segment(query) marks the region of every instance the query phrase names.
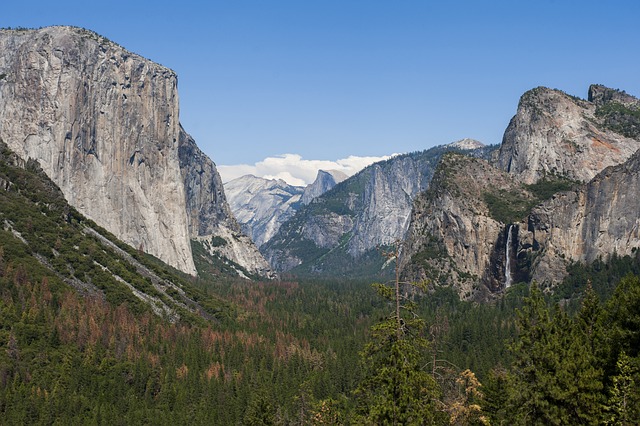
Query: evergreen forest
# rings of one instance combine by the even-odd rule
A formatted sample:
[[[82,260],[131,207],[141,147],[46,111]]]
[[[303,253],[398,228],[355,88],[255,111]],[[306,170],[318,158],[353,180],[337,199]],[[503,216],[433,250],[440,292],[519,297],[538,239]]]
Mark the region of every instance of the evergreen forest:
[[[513,425],[640,424],[640,255],[601,260],[589,265],[571,265],[569,277],[553,291],[536,285],[516,284],[490,303],[462,302],[453,290],[425,283],[377,282],[350,280],[249,281],[210,271],[212,264],[199,258],[199,278],[185,276],[140,251],[124,245],[67,205],[61,194],[34,163],[22,162],[3,146],[0,161],[0,423],[10,425],[122,424],[265,425],[346,424],[397,425]]]

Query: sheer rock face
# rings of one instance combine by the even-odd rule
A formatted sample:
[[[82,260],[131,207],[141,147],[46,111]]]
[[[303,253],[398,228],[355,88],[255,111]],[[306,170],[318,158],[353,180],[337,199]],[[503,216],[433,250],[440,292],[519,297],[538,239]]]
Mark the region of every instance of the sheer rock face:
[[[433,178],[429,190],[418,195],[414,203],[409,228],[405,237],[404,251],[400,263],[403,276],[407,279],[416,281],[431,279],[442,285],[453,285],[463,298],[478,297],[478,291],[489,289],[497,291],[503,287],[505,278],[504,267],[505,263],[506,225],[491,217],[484,195],[488,192],[520,192],[524,198],[531,196],[508,174],[492,166],[486,161],[457,154],[447,154],[442,159]]]
[[[616,128],[627,134],[635,134],[639,101],[623,92],[593,85],[589,90],[590,102],[578,100],[554,90],[536,89],[523,96],[518,111],[505,134],[497,169],[480,160],[451,155],[443,158],[428,191],[416,197],[401,263],[403,274],[407,279],[428,279],[456,287],[462,297],[486,297],[488,292],[499,292],[508,284],[507,271],[514,282],[534,280],[553,286],[566,276],[566,266],[572,262],[590,263],[600,257],[606,259],[613,254],[630,255],[640,248],[640,161],[639,140],[612,131]],[[541,182],[541,177],[559,174],[581,182],[570,191],[558,192],[545,200],[540,199],[552,185],[553,179]],[[562,151],[566,146],[581,147],[572,151]],[[538,181],[538,186],[525,186]]]
[[[368,181],[362,194],[362,207],[354,221],[352,231],[353,236],[349,243],[349,253],[354,257],[361,253],[379,246],[390,245],[402,238],[408,226],[413,199],[418,193],[426,188],[430,180],[433,170],[420,161],[407,156],[402,158],[392,159],[386,164],[374,164],[368,171]]]
[[[521,240],[532,239],[541,248],[537,257],[532,278],[540,282],[556,282],[563,278],[566,273],[565,269],[568,262],[592,262],[599,257],[605,259],[614,253],[621,255],[630,255],[640,247],[640,205],[637,198],[640,193],[640,152],[636,152],[626,163],[605,169],[592,180],[574,191],[560,193],[535,208],[529,217],[527,230],[522,231]],[[519,250],[528,250],[524,246]]]
[[[633,254],[640,246],[640,207],[637,196],[640,192],[640,150],[625,163],[607,168],[587,183],[580,185],[573,190],[558,193],[534,207],[522,220],[515,223],[503,223],[492,217],[486,201],[485,193],[517,193],[520,200],[534,199],[532,194],[516,179],[505,172],[494,168],[482,160],[453,155],[443,157],[428,191],[421,194],[415,200],[401,264],[403,275],[407,280],[431,279],[442,285],[453,285],[463,298],[485,298],[487,290],[494,293],[503,290],[506,284],[507,255],[511,260],[511,273],[515,282],[532,280],[552,286],[562,281],[566,274],[566,266],[573,262],[590,263],[599,258],[606,259],[614,253],[622,256]],[[509,228],[513,226],[510,249],[507,245]]]
[[[0,74],[4,76],[0,82],[0,136],[19,156],[38,160],[46,174],[60,187],[68,201],[82,213],[126,242],[156,256],[184,272],[195,274],[184,211],[185,200],[180,173],[177,146],[179,133],[177,79],[172,71],[125,50],[90,31],[66,27],[50,27],[40,30],[16,31],[0,30]]]
[[[517,238],[519,257],[534,257],[530,278],[540,282],[557,283],[566,275],[566,266],[570,261],[591,262],[601,255],[604,259],[615,252],[621,255],[630,254],[632,249],[638,246],[638,223],[640,212],[637,201],[637,152],[640,147],[638,115],[640,100],[619,90],[611,89],[601,85],[591,85],[587,101],[576,99],[556,90],[538,88],[523,94],[517,113],[507,128],[500,151],[498,165],[524,183],[536,182],[546,174],[558,174],[585,183],[575,191],[560,193],[532,210],[526,226],[520,226]]]
[[[369,166],[359,173],[337,185],[331,190],[316,198],[297,212],[261,250],[277,270],[284,271],[303,264],[319,274],[332,273],[326,269],[331,266],[316,267],[315,263],[318,259],[313,253],[327,253],[337,249],[345,252],[339,256],[351,258],[353,264],[357,263],[358,256],[381,245],[390,244],[402,237],[408,224],[412,197],[427,186],[433,170],[420,159],[406,155]],[[306,258],[299,253],[298,247],[304,247],[313,255]]]
[[[512,119],[505,132],[498,157],[498,167],[518,177],[522,182],[531,184],[538,181],[546,175],[561,175],[580,182],[587,182],[606,167],[622,163],[632,155],[640,146],[639,141],[614,132],[604,127],[601,119],[596,114],[596,103],[572,97],[560,91],[540,87],[527,92],[521,97],[516,114]],[[619,100],[620,96],[614,98],[609,90],[600,86],[591,86],[594,96],[589,99],[602,103],[613,100]]]
[[[346,174],[337,170],[328,170],[330,171],[319,170],[316,178],[313,183],[305,187],[301,200],[303,204],[309,204],[314,199],[333,188],[334,186],[348,178]]]
[[[246,175],[225,183],[225,192],[229,201],[230,207],[245,233],[251,237],[255,243],[259,247],[273,237],[283,223],[295,214],[300,204],[303,188],[291,185],[280,179],[274,180],[261,178],[250,175]]]
[[[457,145],[435,147],[426,151],[396,156],[388,160],[372,164],[357,174],[345,180],[301,208],[290,220],[285,223],[269,242],[260,248],[276,270],[286,271],[299,266],[316,274],[332,273],[336,268],[335,262],[342,262],[346,271],[363,263],[362,258],[380,247],[391,245],[402,239],[408,227],[414,197],[428,186],[438,161],[443,153],[452,150],[461,150]],[[474,146],[480,147],[476,155],[485,155],[481,144],[475,142]]]
[[[224,239],[225,244],[205,244],[211,251],[229,259],[246,269],[249,273],[269,278],[275,278],[269,265],[250,238],[243,234],[239,224],[233,215],[225,196],[223,185],[215,164],[199,149],[192,138],[182,128],[179,137],[179,149],[180,165],[186,198],[186,210],[188,217],[188,224],[190,237],[202,242],[210,242],[216,237]]]
[[[218,224],[223,224],[235,232],[240,232],[240,228],[233,215],[226,200],[223,185],[215,164],[198,147],[192,137],[180,127],[179,140],[179,157],[186,198],[186,210],[188,214],[188,222],[189,234],[192,238],[212,234],[216,228]]]
[[[213,162],[196,147],[194,140],[180,127],[176,74],[170,70],[132,53],[90,31],[68,27],[51,27],[38,30],[0,30],[0,137],[20,157],[36,159],[45,172],[61,189],[71,205],[128,244],[154,255],[169,264],[189,274],[196,274],[189,239],[230,233],[238,236],[228,248],[231,253],[242,253],[230,258],[251,272],[270,269],[249,238],[243,238],[226,202],[221,181]],[[231,248],[235,244],[248,246]]]

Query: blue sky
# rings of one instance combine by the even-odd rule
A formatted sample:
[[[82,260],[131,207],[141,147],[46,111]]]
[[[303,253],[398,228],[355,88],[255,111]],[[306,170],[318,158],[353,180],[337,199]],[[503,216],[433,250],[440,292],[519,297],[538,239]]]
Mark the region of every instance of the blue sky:
[[[640,96],[640,4],[637,0],[435,1],[393,0],[208,1],[37,1],[3,3],[0,27],[36,27],[61,24],[80,26],[93,30],[137,53],[173,69],[178,73],[182,123],[198,144],[219,165],[253,164],[285,154],[294,154],[308,160],[338,160],[353,156],[379,157],[394,153],[415,151],[467,137],[498,144],[523,92],[539,85],[557,88],[584,98],[590,83],[601,83]]]

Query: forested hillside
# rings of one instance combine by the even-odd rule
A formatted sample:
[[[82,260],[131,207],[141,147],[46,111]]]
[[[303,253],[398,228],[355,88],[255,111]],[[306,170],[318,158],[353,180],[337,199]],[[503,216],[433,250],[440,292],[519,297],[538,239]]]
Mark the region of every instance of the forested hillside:
[[[426,281],[420,291],[409,291],[402,285],[377,285],[378,296],[367,281],[262,282],[242,280],[225,275],[224,266],[196,256],[199,278],[185,276],[136,249],[123,244],[70,207],[34,162],[23,161],[3,146],[0,156],[0,413],[3,424],[389,424],[626,424],[638,424],[640,369],[640,288],[638,255],[596,262],[589,267],[572,264],[567,280],[545,299],[535,285],[514,284],[503,296],[483,305],[460,301],[452,288],[436,288]]]

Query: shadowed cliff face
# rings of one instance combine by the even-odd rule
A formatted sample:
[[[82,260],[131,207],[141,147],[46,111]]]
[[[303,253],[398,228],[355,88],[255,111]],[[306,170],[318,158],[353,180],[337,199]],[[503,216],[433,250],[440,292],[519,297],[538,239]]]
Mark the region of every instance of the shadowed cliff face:
[[[223,256],[238,264],[252,274],[265,277],[274,278],[271,268],[249,237],[243,234],[227,203],[222,182],[215,165],[197,146],[192,138],[180,127],[179,142],[179,152],[180,164],[186,200],[186,210],[190,237],[203,243],[211,255]],[[224,244],[212,244],[213,240],[224,241]]]
[[[622,163],[632,155],[640,146],[640,142],[621,133],[612,131],[601,114],[597,114],[597,107],[596,103],[572,97],[560,91],[541,87],[526,92],[521,98],[516,115],[512,119],[505,132],[498,158],[498,167],[517,177],[522,182],[530,184],[538,181],[546,175],[561,175],[577,181],[587,182],[606,167]],[[599,103],[618,101],[617,97],[607,95],[612,91],[594,89],[602,86],[592,86],[592,90]]]
[[[222,181],[213,162],[199,149],[191,136],[181,127],[179,137],[179,150],[180,166],[182,171],[186,196],[186,209],[189,214],[189,233],[191,237],[201,236],[211,234],[216,225],[222,223],[227,227],[236,232],[240,232],[240,228],[234,219],[225,197]]]

